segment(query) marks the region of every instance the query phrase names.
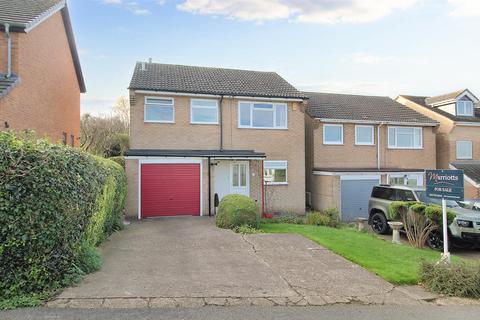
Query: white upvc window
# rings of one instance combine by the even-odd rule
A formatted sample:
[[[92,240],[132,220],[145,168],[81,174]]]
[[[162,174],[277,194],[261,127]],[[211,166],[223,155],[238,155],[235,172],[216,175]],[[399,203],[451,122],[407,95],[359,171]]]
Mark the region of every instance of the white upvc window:
[[[460,116],[473,116],[474,114],[473,102],[471,101],[463,100],[459,100],[457,103],[457,115]]]
[[[355,144],[358,145],[373,145],[375,144],[374,139],[374,126],[370,125],[356,125],[355,128]]]
[[[172,98],[147,97],[145,96],[144,111],[144,122],[163,123],[174,123],[174,99]]]
[[[219,106],[217,100],[197,99],[191,99],[191,124],[219,124]]]
[[[462,159],[472,159],[473,157],[473,145],[472,141],[457,141],[456,144],[456,158],[461,160]]]
[[[323,144],[330,145],[342,145],[343,143],[343,125],[341,124],[324,124],[323,127]]]
[[[288,161],[264,161],[264,180],[265,184],[279,185],[284,184],[288,184],[288,180],[287,176],[288,174]]]
[[[238,107],[238,127],[241,128],[270,129],[288,129],[288,117],[287,104],[283,103],[250,102],[246,102],[240,101]]]
[[[423,129],[420,127],[388,127],[388,147],[392,149],[423,149]]]

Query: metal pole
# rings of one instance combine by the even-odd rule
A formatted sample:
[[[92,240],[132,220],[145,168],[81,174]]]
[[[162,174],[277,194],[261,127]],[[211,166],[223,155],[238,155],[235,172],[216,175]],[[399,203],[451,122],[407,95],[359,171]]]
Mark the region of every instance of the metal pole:
[[[446,201],[444,197],[442,197],[442,205],[443,225],[443,238],[444,252],[442,256],[442,261],[450,263],[450,254],[448,248],[448,227],[447,210]]]

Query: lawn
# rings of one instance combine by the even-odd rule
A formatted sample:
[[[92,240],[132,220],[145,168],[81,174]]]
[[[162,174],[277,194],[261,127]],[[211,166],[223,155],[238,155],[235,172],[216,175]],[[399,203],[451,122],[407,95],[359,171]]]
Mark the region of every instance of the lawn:
[[[378,238],[374,235],[364,232],[359,232],[350,228],[344,228],[336,229],[327,227],[306,225],[280,224],[262,224],[261,229],[267,233],[296,233],[304,236],[378,275],[388,281],[394,284],[418,284],[418,270],[421,261],[438,261],[440,257],[440,253],[427,249],[418,249],[405,245],[395,245],[387,241]],[[453,257],[452,261],[459,261],[460,259]]]

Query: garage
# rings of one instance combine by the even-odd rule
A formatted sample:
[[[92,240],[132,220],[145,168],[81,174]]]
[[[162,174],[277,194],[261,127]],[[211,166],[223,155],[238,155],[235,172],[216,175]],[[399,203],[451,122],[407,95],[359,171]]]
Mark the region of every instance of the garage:
[[[343,221],[353,221],[360,217],[368,218],[368,207],[369,201],[373,187],[379,184],[380,176],[341,176],[341,217]]]
[[[141,163],[140,211],[142,218],[158,217],[163,216],[177,216],[182,215],[199,216],[201,212],[201,163]]]

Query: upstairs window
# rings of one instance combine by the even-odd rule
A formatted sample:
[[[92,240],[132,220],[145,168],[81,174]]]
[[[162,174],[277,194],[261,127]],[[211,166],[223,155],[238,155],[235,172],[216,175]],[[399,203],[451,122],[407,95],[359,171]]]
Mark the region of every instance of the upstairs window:
[[[474,114],[473,102],[471,101],[463,100],[459,100],[457,103],[457,115],[460,116],[473,116]]]
[[[191,123],[198,124],[218,124],[218,100],[191,99]]]
[[[422,128],[414,127],[388,127],[388,147],[392,149],[422,149]]]
[[[456,144],[456,158],[459,159],[472,159],[472,150],[473,148],[472,141],[457,141]]]
[[[238,124],[239,128],[275,129],[287,129],[287,105],[280,103],[264,103],[240,102],[238,112]]]
[[[264,180],[266,184],[287,184],[287,173],[288,161],[264,161]]]
[[[339,145],[343,144],[343,125],[331,124],[324,124],[323,127],[323,144],[330,145]]]
[[[374,126],[356,125],[355,128],[355,144],[358,145],[374,145]]]
[[[174,123],[174,100],[170,98],[159,98],[145,97],[144,118],[144,122],[169,123]]]

